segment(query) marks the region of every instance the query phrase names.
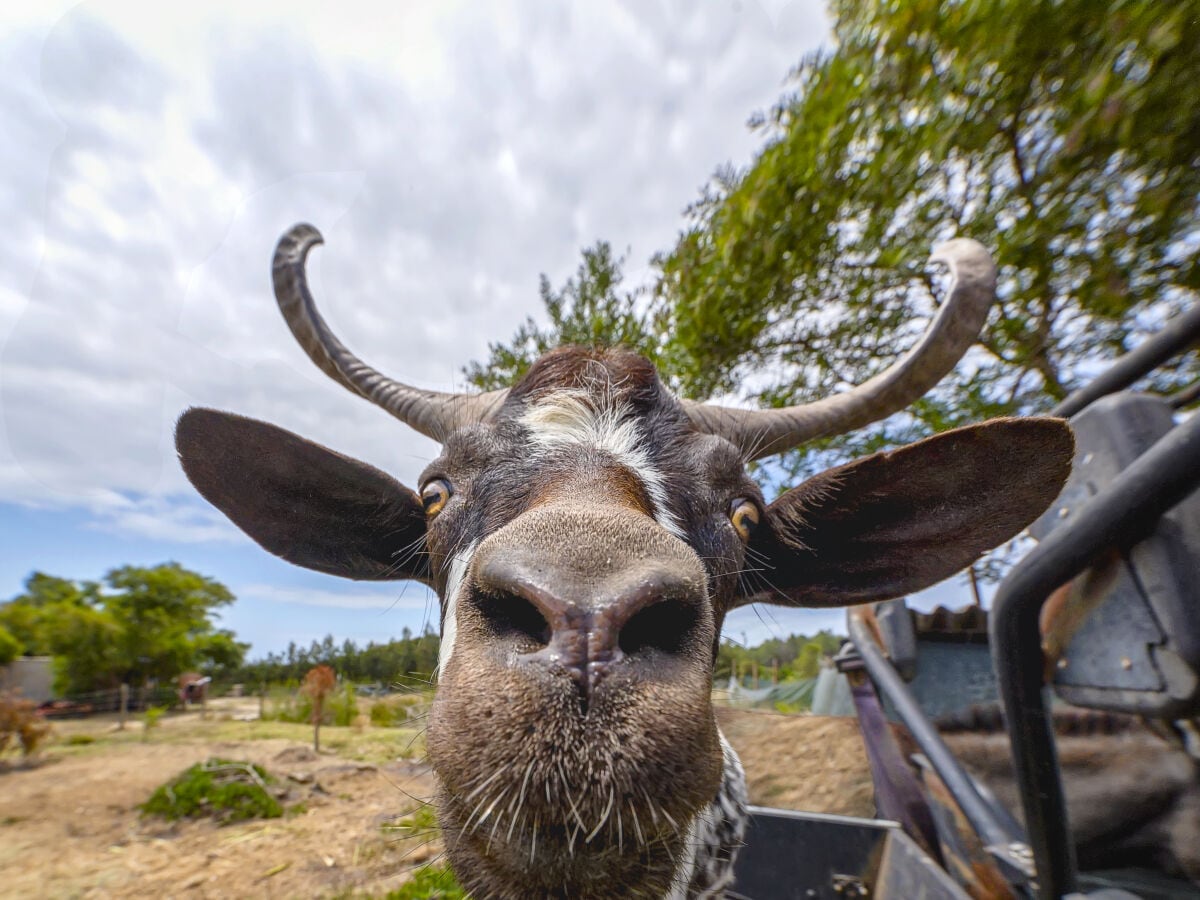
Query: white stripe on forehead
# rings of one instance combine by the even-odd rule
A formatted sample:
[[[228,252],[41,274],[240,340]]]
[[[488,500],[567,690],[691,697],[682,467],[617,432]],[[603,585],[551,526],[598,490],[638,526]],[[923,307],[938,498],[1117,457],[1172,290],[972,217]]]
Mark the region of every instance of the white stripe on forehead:
[[[445,606],[436,674],[440,677],[452,655],[457,635],[457,617],[459,594],[463,588],[466,574],[477,545],[473,543],[465,549],[455,554],[450,561],[449,574],[445,594]]]
[[[582,390],[565,390],[553,393],[541,399],[525,411],[519,421],[528,430],[531,442],[540,449],[551,450],[569,446],[583,446],[601,450],[612,456],[640,480],[653,504],[655,512],[654,518],[660,525],[680,539],[686,540],[686,533],[670,509],[663,474],[652,464],[638,420],[631,415],[627,406],[603,394],[599,397]]]

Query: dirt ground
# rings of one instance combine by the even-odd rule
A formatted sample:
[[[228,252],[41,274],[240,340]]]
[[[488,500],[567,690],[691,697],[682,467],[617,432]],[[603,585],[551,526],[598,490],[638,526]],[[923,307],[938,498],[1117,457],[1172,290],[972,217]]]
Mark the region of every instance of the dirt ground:
[[[140,723],[118,733],[112,720],[101,717],[57,725],[57,739],[38,766],[0,772],[0,897],[320,897],[381,896],[405,883],[416,869],[437,860],[442,848],[426,828],[395,825],[421,808],[434,789],[417,730],[323,728],[323,742],[330,752],[312,753],[307,726],[248,721],[245,709],[217,704],[205,721],[196,712],[168,717],[143,741]],[[870,779],[854,720],[788,716],[720,708],[721,727],[744,760],[754,803],[857,815],[872,814]],[[265,766],[287,791],[280,801],[294,812],[286,817],[221,827],[209,821],[172,824],[140,817],[137,807],[160,785],[190,765],[213,756],[252,761]]]
[[[723,733],[739,754],[746,772],[751,804],[824,813],[868,817],[875,815],[872,784],[866,755],[856,719],[843,717],[799,716],[717,707],[717,716]]]
[[[43,765],[0,773],[0,896],[64,898],[117,897],[294,897],[387,894],[442,851],[426,830],[394,827],[429,798],[434,785],[427,766],[419,760],[395,758],[411,749],[414,732],[401,729],[370,729],[373,740],[352,740],[351,729],[323,728],[322,738],[339,752],[314,754],[307,726],[216,719],[216,712],[205,722],[195,713],[169,717],[143,743],[140,723],[115,733],[113,720],[101,718],[58,724],[58,743],[46,750]],[[263,764],[286,791],[280,802],[296,811],[284,818],[221,826],[207,820],[173,823],[140,817],[137,807],[159,786],[190,765],[214,756]],[[65,740],[80,734],[96,736],[96,743],[72,746]]]

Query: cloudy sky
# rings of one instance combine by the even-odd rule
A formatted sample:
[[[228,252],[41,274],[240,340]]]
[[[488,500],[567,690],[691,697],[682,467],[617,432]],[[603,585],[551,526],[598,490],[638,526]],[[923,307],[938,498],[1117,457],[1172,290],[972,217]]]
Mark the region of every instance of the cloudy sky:
[[[820,0],[749,2],[432,3],[116,3],[87,1],[0,22],[0,98],[3,240],[0,244],[0,599],[16,595],[30,570],[93,579],[114,565],[174,560],[224,581],[240,598],[223,620],[260,653],[323,636],[379,641],[437,616],[421,586],[351,584],[292,567],[260,551],[190,490],[173,455],[172,422],[189,405],[214,406],[265,419],[384,468],[410,485],[436,448],[322,376],[295,345],[275,307],[267,279],[273,243],[289,224],[309,220],[326,235],[309,271],[324,313],[350,347],[385,372],[424,386],[450,390],[461,385],[461,369],[538,308],[538,273],[559,284],[597,238],[628,250],[628,275],[645,280],[650,256],[673,245],[686,206],[718,164],[748,162],[757,142],[743,123],[779,96],[789,68],[829,36]],[[842,623],[842,614],[742,611],[727,628],[737,640]]]

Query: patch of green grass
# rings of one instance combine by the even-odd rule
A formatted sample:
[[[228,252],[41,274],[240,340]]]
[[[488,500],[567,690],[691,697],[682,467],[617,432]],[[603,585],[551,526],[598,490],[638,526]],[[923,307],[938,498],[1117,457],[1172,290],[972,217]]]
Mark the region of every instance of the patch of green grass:
[[[156,815],[171,820],[211,817],[223,824],[254,818],[276,818],[282,816],[284,809],[265,787],[273,780],[261,767],[238,761],[211,759],[192,766],[171,781],[159,787],[140,808],[144,815]]]
[[[419,869],[411,880],[398,889],[387,893],[384,900],[466,900],[467,895],[457,882],[448,866],[426,866]]]
[[[420,807],[396,821],[383,823],[380,827],[383,832],[403,837],[410,836],[425,835],[438,828],[435,814],[432,805],[427,804]]]
[[[346,758],[367,762],[382,762],[399,758],[421,757],[424,752],[424,728],[398,728],[394,729],[374,728],[361,732],[346,728],[322,728],[322,745]]]
[[[84,733],[72,734],[66,737],[65,742],[68,746],[79,746],[93,744],[97,740],[96,735]]]

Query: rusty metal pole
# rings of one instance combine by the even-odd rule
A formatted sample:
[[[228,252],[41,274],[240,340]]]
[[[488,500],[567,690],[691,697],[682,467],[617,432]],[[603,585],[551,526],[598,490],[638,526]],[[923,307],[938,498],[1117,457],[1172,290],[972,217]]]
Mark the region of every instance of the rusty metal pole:
[[[970,584],[972,591],[973,599],[975,607],[983,607],[975,566],[971,565],[967,570]]]

